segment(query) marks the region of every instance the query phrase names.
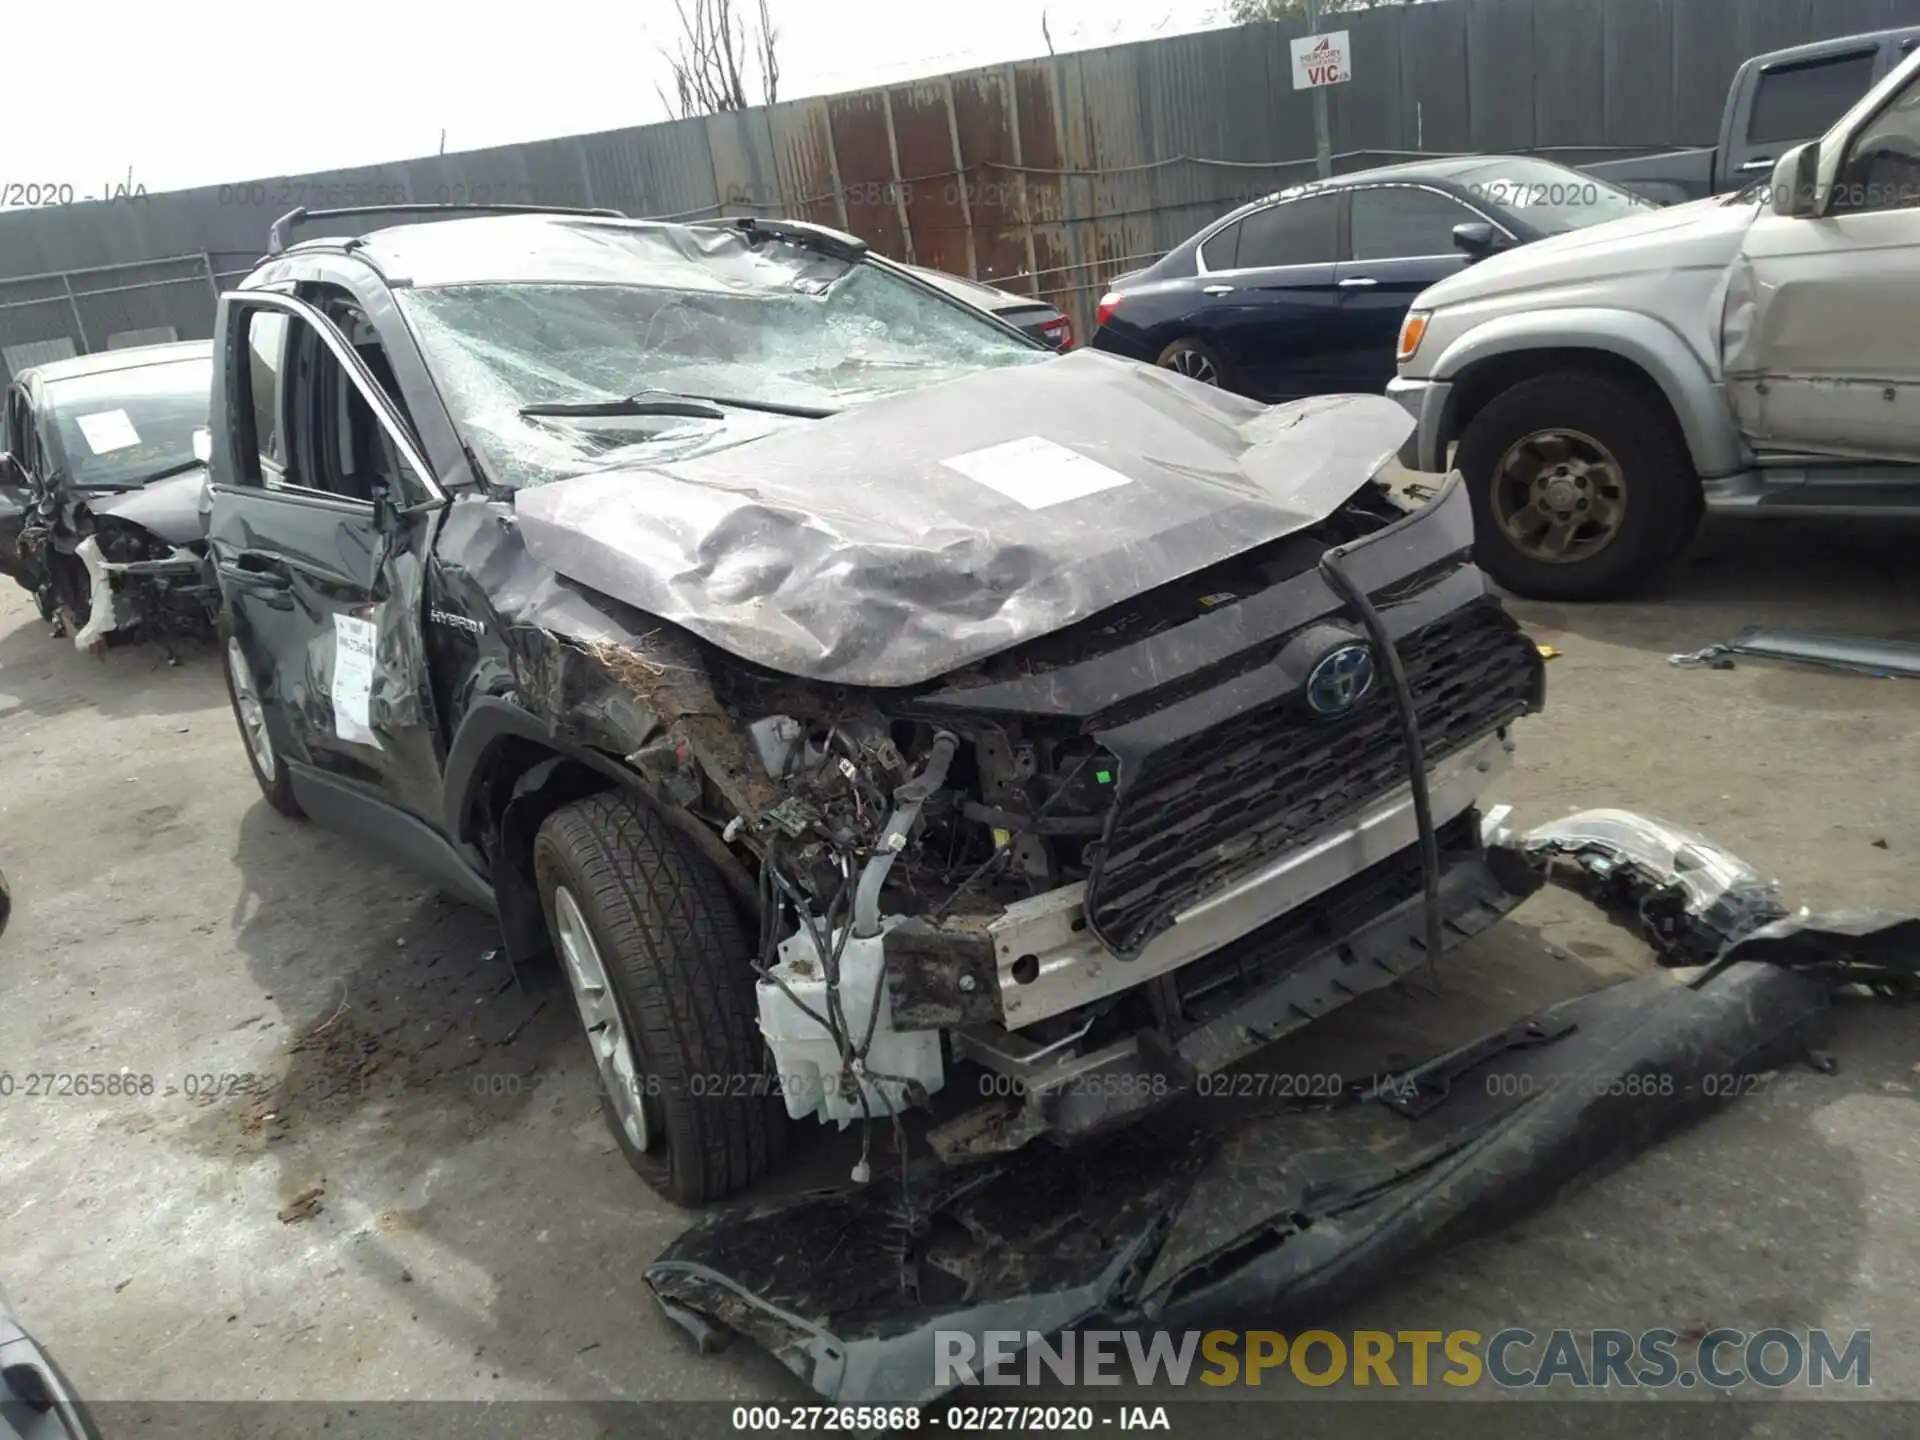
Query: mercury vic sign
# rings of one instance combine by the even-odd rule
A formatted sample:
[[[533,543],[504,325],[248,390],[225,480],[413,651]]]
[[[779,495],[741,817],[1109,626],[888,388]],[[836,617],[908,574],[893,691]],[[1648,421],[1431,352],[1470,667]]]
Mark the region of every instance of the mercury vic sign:
[[[1349,32],[1345,30],[1296,38],[1290,41],[1293,76],[1293,86],[1296,90],[1321,87],[1351,80]]]

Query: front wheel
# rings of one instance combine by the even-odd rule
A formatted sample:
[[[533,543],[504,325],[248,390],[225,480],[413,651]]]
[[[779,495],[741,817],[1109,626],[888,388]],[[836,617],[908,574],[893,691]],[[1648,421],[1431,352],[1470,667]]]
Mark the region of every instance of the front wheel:
[[[217,632],[223,655],[223,664],[230,703],[255,779],[269,805],[281,815],[294,819],[306,818],[293,792],[289,772],[272,739],[262,699],[244,650],[225,619],[220,620]]]
[[[550,934],[575,1000],[598,1072],[603,1113],[629,1164],[665,1198],[691,1208],[721,1199],[764,1177],[784,1155],[788,1120],[756,1022],[751,936],[720,873],[645,802],[633,795],[609,792],[572,802],[549,815],[534,840],[534,871]]]
[[[1649,398],[1610,376],[1562,370],[1524,381],[1492,399],[1467,425],[1455,459],[1466,480],[1475,512],[1475,562],[1501,586],[1519,595],[1542,600],[1603,600],[1626,594],[1653,580],[1689,541],[1700,515],[1699,484],[1681,439]]]

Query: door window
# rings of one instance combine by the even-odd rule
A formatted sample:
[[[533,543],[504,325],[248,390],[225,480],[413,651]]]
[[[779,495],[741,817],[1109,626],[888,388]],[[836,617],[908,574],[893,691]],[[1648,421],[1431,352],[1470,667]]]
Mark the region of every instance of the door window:
[[[288,466],[282,415],[283,397],[280,375],[285,352],[288,317],[278,311],[256,310],[247,313],[248,386],[252,421],[251,442],[243,446],[242,481],[251,484],[286,482]]]
[[[1352,193],[1351,228],[1351,259],[1368,260],[1457,255],[1452,236],[1454,226],[1483,219],[1462,203],[1436,191],[1414,186],[1398,185],[1355,189]]]
[[[1819,137],[1871,88],[1876,51],[1870,50],[1768,70],[1761,76],[1752,101],[1747,136],[1748,144],[1794,143]]]
[[[1911,208],[1920,203],[1920,76],[1908,82],[1856,135],[1838,172],[1827,209],[1830,215]]]
[[[1200,251],[1201,267],[1208,272],[1235,269],[1237,248],[1241,225],[1237,222],[1220,230],[1203,242]]]
[[[1281,202],[1250,215],[1240,222],[1234,267],[1239,269],[1280,267],[1334,262],[1337,256],[1338,195],[1324,193]]]
[[[264,308],[247,312],[247,394],[240,409],[250,418],[251,435],[244,437],[239,456],[242,483],[319,492],[368,504],[383,485],[396,495],[406,493],[402,476],[412,476],[355,375],[343,365],[320,332],[300,318]]]

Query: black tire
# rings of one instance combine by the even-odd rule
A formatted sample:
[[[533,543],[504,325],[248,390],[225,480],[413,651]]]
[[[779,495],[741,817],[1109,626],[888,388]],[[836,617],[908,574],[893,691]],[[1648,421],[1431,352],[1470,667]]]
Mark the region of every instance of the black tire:
[[[1188,336],[1173,341],[1162,350],[1156,361],[1157,366],[1174,370],[1200,382],[1223,388],[1231,388],[1230,372],[1216,350],[1196,337]],[[1210,379],[1195,370],[1204,370],[1212,373]]]
[[[1470,422],[1461,437],[1455,460],[1468,485],[1475,515],[1475,560],[1504,589],[1529,598],[1559,601],[1605,600],[1626,595],[1658,578],[1686,546],[1698,524],[1702,503],[1699,483],[1681,437],[1654,401],[1626,382],[1594,372],[1556,371],[1520,382],[1491,400]],[[1621,499],[1619,518],[1609,538],[1582,558],[1559,561],[1534,556],[1503,529],[1495,512],[1494,483],[1497,469],[1516,445],[1539,433],[1559,430],[1575,432],[1600,444],[1616,463]]]
[[[217,633],[221,667],[243,752],[264,798],[272,809],[290,819],[303,820],[307,817],[294,795],[287,767],[277,748],[269,744],[272,764],[264,767],[256,752],[242,708],[233,662],[235,642],[230,622],[224,614],[217,625]]]
[[[602,1107],[612,1133],[632,1168],[663,1197],[694,1208],[729,1196],[763,1178],[784,1158],[789,1122],[757,1024],[750,934],[726,885],[711,863],[642,800],[611,791],[570,803],[547,817],[535,840],[533,870],[555,950],[561,950],[554,893],[566,885],[591,934],[622,1023],[636,1053],[650,1144],[642,1150],[627,1135],[602,1079]]]

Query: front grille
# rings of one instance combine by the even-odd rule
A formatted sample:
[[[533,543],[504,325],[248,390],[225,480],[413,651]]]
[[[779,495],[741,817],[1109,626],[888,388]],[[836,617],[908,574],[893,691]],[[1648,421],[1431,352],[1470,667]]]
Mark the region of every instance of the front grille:
[[[1422,865],[1417,844],[1384,858],[1299,907],[1171,973],[1179,1008],[1176,1030],[1203,1023],[1271,985],[1334,940],[1345,937],[1382,914],[1423,895]],[[1477,853],[1479,813],[1471,810],[1438,827],[1436,836],[1443,869],[1452,859]]]
[[[1090,927],[1116,954],[1135,954],[1181,911],[1405,781],[1405,762],[1396,711],[1383,673],[1372,695],[1345,719],[1318,720],[1294,697],[1248,711],[1151,752],[1124,777],[1089,885],[1087,910]],[[1414,696],[1428,765],[1497,729],[1537,704],[1541,663],[1535,647],[1496,604],[1476,604],[1452,613],[1405,637],[1398,647]]]

